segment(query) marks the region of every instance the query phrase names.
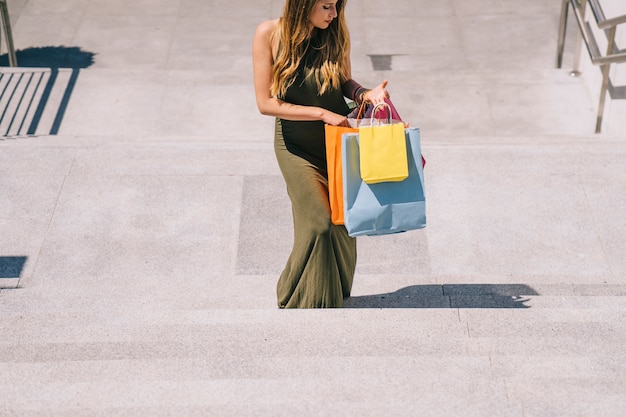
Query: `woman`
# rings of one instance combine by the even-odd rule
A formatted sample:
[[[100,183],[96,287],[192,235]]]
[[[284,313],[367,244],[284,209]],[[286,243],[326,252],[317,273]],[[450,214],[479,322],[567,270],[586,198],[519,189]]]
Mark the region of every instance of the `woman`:
[[[344,96],[360,104],[364,100],[376,104],[388,97],[386,80],[372,90],[367,90],[351,79],[350,42],[344,13],[347,0],[286,0],[282,18],[261,23],[256,30],[253,43],[253,65],[256,100],[260,113],[276,117],[274,145],[277,160],[285,180],[292,207],[294,226],[294,245],[290,256],[277,284],[278,304],[280,308],[305,308],[342,307],[344,298],[350,295],[356,263],[356,240],[348,236],[345,226],[332,225],[329,206],[324,131],[324,125],[348,126],[347,116],[349,109]]]

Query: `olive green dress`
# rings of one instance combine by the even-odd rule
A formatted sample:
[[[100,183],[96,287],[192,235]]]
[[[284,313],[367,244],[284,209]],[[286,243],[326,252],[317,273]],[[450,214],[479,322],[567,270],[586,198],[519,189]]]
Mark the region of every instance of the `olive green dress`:
[[[350,295],[356,263],[356,240],[348,235],[344,226],[331,224],[323,121],[291,121],[277,118],[275,128],[275,152],[292,205],[294,232],[294,244],[285,268],[278,281],[277,288],[278,307],[283,308],[319,308],[342,307],[344,298]],[[340,89],[332,89],[319,96],[315,78],[306,76],[314,59],[315,49],[310,47],[299,74],[282,99],[293,104],[318,106],[346,116],[350,112]]]

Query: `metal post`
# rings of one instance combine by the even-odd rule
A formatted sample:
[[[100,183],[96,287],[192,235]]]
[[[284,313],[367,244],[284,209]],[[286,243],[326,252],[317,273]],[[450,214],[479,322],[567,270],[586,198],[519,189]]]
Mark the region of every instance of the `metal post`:
[[[563,0],[562,3],[559,27],[559,34],[557,48],[557,68],[561,68],[562,64],[567,26],[570,2],[573,8],[580,8],[583,16],[585,12],[587,0]],[[573,67],[569,74],[576,77],[581,75],[580,68],[580,62],[583,37],[581,31],[577,31],[574,53],[574,58]]]
[[[583,37],[581,31],[577,31],[577,37],[575,47],[574,57],[572,70],[570,72],[570,76],[577,77],[581,75],[580,68],[580,62],[582,49],[582,45]]]
[[[569,3],[570,0],[562,0],[562,3],[560,19],[558,39],[557,48],[557,57],[556,64],[557,68],[561,68],[563,55],[567,22]]]
[[[10,21],[6,0],[0,0],[0,12],[2,16],[2,22],[4,29],[8,52],[9,64],[12,68],[17,66],[17,60],[15,51],[14,46]]]
[[[600,133],[601,131],[604,110],[609,81],[610,71],[610,63],[601,65],[602,71],[602,82],[597,116],[597,120],[595,133]],[[607,56],[612,54],[614,49],[616,32],[617,26],[612,26],[609,31],[607,51]]]

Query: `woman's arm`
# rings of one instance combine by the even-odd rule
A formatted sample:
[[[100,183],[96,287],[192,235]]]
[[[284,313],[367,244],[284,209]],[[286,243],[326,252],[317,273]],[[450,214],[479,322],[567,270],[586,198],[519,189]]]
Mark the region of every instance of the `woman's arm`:
[[[272,116],[288,120],[301,121],[309,121],[320,120],[327,124],[336,125],[349,125],[344,115],[337,114],[323,108],[312,106],[295,105],[278,99],[270,95],[270,87],[272,75],[272,70],[274,59],[272,50],[271,37],[272,31],[279,20],[274,20],[261,23],[256,30],[253,42],[253,64],[254,84],[257,106],[261,114]]]
[[[386,80],[371,90],[361,86],[359,83],[352,79],[350,79],[343,84],[342,85],[342,91],[345,97],[355,101],[359,105],[364,101],[372,103],[375,105],[383,102],[389,95],[386,88],[388,81]]]
[[[360,85],[358,82],[351,78],[351,68],[350,51],[347,51],[346,57],[346,61],[344,64],[347,69],[348,80],[342,84],[342,91],[345,97],[355,101],[356,101],[359,106],[364,100],[372,103],[375,105],[384,102],[384,98],[389,98],[389,95],[386,89],[388,83],[387,79],[373,89],[368,89]]]

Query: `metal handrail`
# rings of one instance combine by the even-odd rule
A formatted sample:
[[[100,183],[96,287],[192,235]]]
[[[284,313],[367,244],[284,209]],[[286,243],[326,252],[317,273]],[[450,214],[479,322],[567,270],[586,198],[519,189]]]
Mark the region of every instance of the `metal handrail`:
[[[626,53],[614,53],[615,49],[614,36],[610,32],[616,29],[617,25],[610,26],[608,27],[609,33],[608,37],[614,41],[609,43],[613,45],[613,48],[609,47],[606,55],[602,55],[598,47],[590,25],[585,21],[580,9],[574,7],[573,11],[576,18],[589,53],[592,64],[597,65],[626,62]],[[591,2],[595,2],[598,0],[588,0]],[[625,23],[626,21],[626,16],[623,16]]]
[[[581,47],[580,43],[584,40],[592,64],[601,66],[602,80],[596,125],[596,133],[600,133],[601,129],[604,109],[609,82],[610,65],[614,63],[626,63],[626,53],[619,51],[615,44],[616,31],[619,24],[626,23],[626,15],[606,19],[599,0],[563,0],[562,3],[557,50],[557,67],[561,69],[567,23],[568,11],[570,4],[579,28],[579,35],[576,50],[575,67],[571,74],[578,74],[578,52]],[[607,36],[608,46],[605,54],[601,53],[590,25],[585,19],[587,5],[589,5],[599,28],[604,30]]]
[[[623,23],[626,23],[626,15],[620,16],[615,17],[610,19],[606,19],[602,8],[599,0],[589,0],[590,5],[596,21],[600,29],[608,29],[613,26],[616,26]],[[582,3],[578,0],[577,3]]]
[[[8,52],[9,64],[12,68],[17,66],[17,60],[13,42],[12,32],[11,28],[9,15],[6,0],[0,0],[0,12],[2,23],[4,30],[6,40]]]

